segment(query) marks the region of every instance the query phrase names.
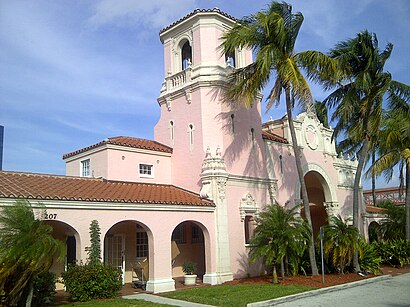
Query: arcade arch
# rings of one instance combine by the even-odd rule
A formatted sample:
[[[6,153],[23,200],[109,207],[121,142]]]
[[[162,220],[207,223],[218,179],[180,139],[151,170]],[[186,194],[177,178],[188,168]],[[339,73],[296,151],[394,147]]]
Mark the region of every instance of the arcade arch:
[[[122,273],[123,283],[127,283],[132,282],[135,275],[133,268],[138,262],[143,261],[151,266],[147,265],[144,272],[144,277],[147,281],[149,277],[149,270],[152,270],[153,264],[153,258],[150,252],[152,244],[152,234],[149,228],[144,224],[138,221],[130,220],[123,221],[120,221],[109,228],[104,237],[104,262],[108,263],[117,268]]]
[[[71,263],[75,263],[81,259],[81,242],[80,237],[78,232],[75,228],[68,224],[64,222],[56,220],[43,220],[44,224],[51,226],[53,230],[52,235],[55,239],[65,242],[66,246],[66,255],[64,263],[53,261],[50,271],[54,273],[58,276],[67,269],[67,265]],[[58,290],[62,289],[64,285],[58,284],[56,286]]]
[[[319,165],[313,164],[308,164],[304,170],[304,179],[306,186],[310,205],[309,205],[311,214],[314,236],[318,235],[321,226],[328,223],[328,217],[338,213],[338,204],[335,191],[331,184],[331,180],[325,171]],[[297,182],[297,190],[301,196],[300,184]],[[301,215],[304,216],[304,207],[301,210]]]
[[[171,240],[172,278],[183,276],[182,266],[185,261],[191,261],[196,263],[197,267],[197,274],[199,278],[202,278],[210,264],[210,257],[205,256],[209,254],[209,234],[205,227],[201,223],[194,221],[184,221],[177,225],[172,232]]]

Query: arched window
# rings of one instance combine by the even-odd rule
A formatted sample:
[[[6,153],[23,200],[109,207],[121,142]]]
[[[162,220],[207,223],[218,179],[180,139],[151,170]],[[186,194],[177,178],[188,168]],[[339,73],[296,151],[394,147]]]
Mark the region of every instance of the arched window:
[[[188,128],[189,142],[190,150],[194,149],[193,148],[194,142],[194,128],[193,124],[189,124]]]
[[[250,132],[251,134],[251,141],[254,142],[255,142],[255,135],[254,128],[251,128]]]
[[[246,215],[245,217],[244,224],[245,242],[245,244],[250,244],[251,239],[253,238],[255,227],[255,220],[253,216],[251,215]]]
[[[235,54],[234,52],[230,53],[225,54],[225,61],[227,66],[229,66],[236,67],[236,63]]]
[[[174,143],[174,123],[172,120],[169,122],[170,136],[170,144],[173,145]]]
[[[234,115],[235,114],[231,114],[230,119],[231,117],[231,125],[232,133],[236,132],[235,131]]]
[[[279,155],[280,170],[281,173],[283,173],[283,159],[282,155]]]
[[[184,70],[192,65],[192,49],[188,41],[186,41],[183,45],[181,50],[182,60],[182,70]]]

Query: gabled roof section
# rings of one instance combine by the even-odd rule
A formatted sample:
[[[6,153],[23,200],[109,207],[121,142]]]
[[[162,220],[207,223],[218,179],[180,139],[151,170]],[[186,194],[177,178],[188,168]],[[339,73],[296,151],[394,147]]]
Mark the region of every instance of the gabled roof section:
[[[100,178],[91,178],[73,177],[30,173],[10,172],[0,171],[0,197],[7,198],[24,198],[29,200],[33,199],[38,200],[78,201],[85,202],[104,202],[123,203],[146,204],[180,205],[210,207],[214,206],[213,202],[202,198],[197,194],[172,185],[139,183],[112,181]]]
[[[222,11],[218,8],[214,8],[212,9],[196,9],[192,12],[181,18],[170,25],[160,30],[159,34],[161,34],[166,31],[177,25],[191,17],[197,14],[202,13],[208,13],[215,12],[219,14],[232,20],[232,21],[236,21],[237,19],[230,15]]]
[[[281,143],[285,144],[289,144],[288,140],[287,139],[282,137],[278,135],[268,131],[262,130],[262,138],[265,139],[272,141]]]
[[[143,149],[156,151],[168,153],[172,153],[174,149],[158,142],[151,140],[136,138],[132,137],[118,136],[109,138],[108,138],[100,142],[95,144],[63,155],[63,159],[65,159],[87,151],[107,144]]]

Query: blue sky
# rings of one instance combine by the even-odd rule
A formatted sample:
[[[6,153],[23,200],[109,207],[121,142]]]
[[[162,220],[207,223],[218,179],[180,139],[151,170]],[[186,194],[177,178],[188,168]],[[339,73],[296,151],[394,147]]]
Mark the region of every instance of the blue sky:
[[[60,174],[65,174],[65,165],[62,159],[63,154],[96,143],[107,137],[122,135],[153,139],[153,128],[159,117],[159,108],[156,101],[164,77],[162,48],[158,34],[159,30],[195,9],[217,7],[235,17],[243,17],[266,7],[268,0],[241,1],[169,0],[62,0],[58,1],[48,0],[23,1],[17,0],[0,0],[0,125],[5,126],[3,170],[8,170]],[[301,11],[305,18],[296,47],[298,51],[313,49],[326,52],[337,42],[348,38],[365,29],[377,33],[381,49],[388,41],[394,44],[393,54],[386,66],[396,80],[409,84],[410,16],[410,1],[406,0],[296,0],[291,2],[294,12]],[[264,115],[264,119],[281,117],[286,111],[280,107]],[[327,95],[318,86],[311,84],[315,99],[322,100]],[[396,185],[398,180],[394,179],[389,185]]]

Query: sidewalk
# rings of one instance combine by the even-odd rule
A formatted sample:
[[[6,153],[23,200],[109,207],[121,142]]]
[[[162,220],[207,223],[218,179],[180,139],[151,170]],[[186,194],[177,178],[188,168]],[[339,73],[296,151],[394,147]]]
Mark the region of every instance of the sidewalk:
[[[184,301],[173,299],[162,297],[155,295],[143,293],[139,294],[136,294],[123,296],[122,298],[126,299],[143,300],[155,303],[157,303],[175,306],[192,307],[212,307],[214,306],[196,303],[195,303]]]

